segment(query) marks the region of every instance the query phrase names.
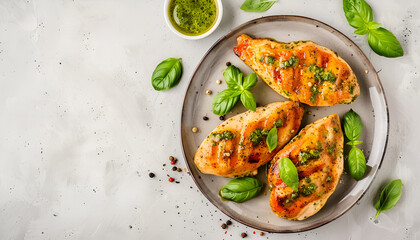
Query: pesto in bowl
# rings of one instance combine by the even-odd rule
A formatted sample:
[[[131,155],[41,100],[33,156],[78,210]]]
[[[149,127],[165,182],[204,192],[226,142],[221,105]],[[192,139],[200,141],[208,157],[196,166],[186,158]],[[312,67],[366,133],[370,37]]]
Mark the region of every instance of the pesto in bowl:
[[[184,34],[192,36],[200,35],[206,32],[214,25],[217,15],[217,11],[216,4],[214,0],[170,0],[168,12],[170,21],[173,26],[179,31]]]

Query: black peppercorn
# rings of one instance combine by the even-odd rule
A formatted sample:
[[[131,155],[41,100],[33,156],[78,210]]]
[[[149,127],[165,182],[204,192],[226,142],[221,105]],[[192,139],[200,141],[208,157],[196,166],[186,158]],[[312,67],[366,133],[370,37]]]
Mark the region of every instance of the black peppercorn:
[[[151,172],[150,174],[149,172],[149,176],[150,178],[154,178],[155,176],[155,174]]]
[[[222,229],[226,229],[227,227],[227,225],[223,223],[222,226],[221,224]]]
[[[225,117],[224,116],[220,116],[219,119],[223,121],[224,119],[225,121]]]
[[[173,171],[177,171],[177,167],[174,166],[172,169]]]
[[[206,116],[204,116],[203,119],[204,120],[206,121],[210,119]]]
[[[243,238],[247,237],[247,235],[244,231],[242,234],[241,232],[241,237]]]
[[[227,220],[226,223],[227,225],[231,225],[233,223],[229,220]]]
[[[230,66],[232,64],[230,62],[226,62],[226,66]]]

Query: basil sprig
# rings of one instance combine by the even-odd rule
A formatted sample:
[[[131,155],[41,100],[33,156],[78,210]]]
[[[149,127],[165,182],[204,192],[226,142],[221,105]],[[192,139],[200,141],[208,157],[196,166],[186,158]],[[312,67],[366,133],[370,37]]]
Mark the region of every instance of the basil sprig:
[[[277,127],[274,126],[269,132],[267,136],[266,141],[270,154],[277,146],[278,142],[278,138]]]
[[[362,150],[361,150],[355,146],[364,142],[357,140],[360,136],[363,129],[363,125],[360,117],[357,113],[351,110],[345,114],[343,118],[344,120],[344,129],[346,137],[350,140],[347,144],[352,146],[348,156],[348,163],[349,171],[351,175],[354,179],[358,180],[362,179],[365,173],[366,169],[366,160]]]
[[[399,179],[395,179],[389,183],[385,186],[381,193],[380,198],[376,204],[375,203],[375,207],[377,211],[375,218],[375,220],[377,219],[378,215],[382,212],[387,210],[391,208],[397,203],[401,196],[402,186],[402,181]]]
[[[363,129],[363,124],[362,124],[360,116],[355,112],[352,109],[344,115],[344,128],[346,137],[350,140],[349,145],[353,145],[353,142],[357,141],[357,140],[360,136]]]
[[[393,33],[381,27],[381,23],[373,22],[372,8],[363,0],[343,0],[343,9],[346,17],[350,25],[356,29],[354,33],[359,35],[363,35],[368,34],[368,42],[373,51],[379,55],[392,58],[397,57],[403,56],[404,54],[403,48]]]
[[[293,162],[288,158],[282,158],[280,162],[279,163],[279,169],[280,177],[284,183],[285,183],[290,187],[296,192],[298,192],[298,186],[299,182],[298,173],[297,169]]]
[[[241,9],[247,12],[264,12],[270,9],[275,2],[277,2],[277,0],[247,0],[241,5],[240,9]]]
[[[348,164],[350,173],[354,179],[358,180],[362,179],[365,173],[366,169],[366,162],[365,157],[363,153],[360,149],[353,145],[349,153],[348,160]]]
[[[179,58],[169,58],[163,61],[157,66],[152,75],[152,84],[155,90],[159,91],[166,90],[172,88],[178,84],[180,80],[182,74],[182,70],[181,59]]]
[[[258,179],[250,177],[243,177],[241,178],[233,179],[228,182],[225,186],[220,189],[219,194],[223,200],[228,200],[240,203],[244,202],[256,196],[261,192],[262,186]]]
[[[225,79],[228,89],[225,90],[219,93],[213,98],[212,105],[212,110],[214,114],[220,115],[224,115],[231,111],[240,99],[245,108],[256,111],[256,99],[250,91],[257,83],[257,77],[255,73],[250,74],[243,79],[243,75],[237,67],[231,65],[224,71],[223,75]]]

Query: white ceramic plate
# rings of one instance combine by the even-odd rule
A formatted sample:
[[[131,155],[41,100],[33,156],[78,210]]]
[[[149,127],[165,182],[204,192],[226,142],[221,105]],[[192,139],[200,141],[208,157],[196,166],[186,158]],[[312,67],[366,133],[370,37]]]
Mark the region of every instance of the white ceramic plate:
[[[323,23],[316,20],[298,16],[269,16],[250,21],[238,27],[217,41],[204,56],[193,74],[185,96],[181,119],[181,136],[185,159],[193,178],[201,192],[218,208],[227,215],[237,221],[257,229],[272,232],[297,232],[312,229],[332,221],[346,212],[364,195],[374,178],[380,166],[386,147],[388,135],[388,109],[383,89],[375,69],[360,49],[347,37],[335,29]],[[263,194],[242,204],[226,201],[222,201],[218,194],[219,189],[228,182],[229,178],[203,174],[197,169],[193,161],[194,155],[200,144],[211,131],[222,122],[211,110],[211,102],[214,95],[227,88],[222,74],[226,66],[226,62],[230,62],[241,70],[246,75],[254,72],[233,53],[233,49],[236,44],[236,37],[243,33],[260,38],[272,38],[282,42],[287,42],[301,40],[309,40],[333,50],[349,63],[356,75],[361,89],[361,94],[352,105],[337,105],[329,107],[310,107],[305,105],[306,111],[312,113],[304,116],[302,127],[309,123],[328,115],[336,113],[341,117],[352,108],[361,116],[364,126],[361,138],[364,143],[358,146],[364,150],[368,167],[364,178],[359,181],[353,180],[347,172],[347,166],[335,191],[320,212],[303,221],[291,221],[279,218],[271,210],[269,203],[269,192],[266,185]],[[272,102],[286,100],[259,79],[258,83],[252,91],[259,105],[264,105]],[[226,119],[244,111],[244,107],[239,102],[231,113],[227,115]],[[259,170],[258,177],[262,183],[267,183],[266,169],[262,166]],[[196,126],[200,131],[196,134],[190,130]],[[206,95],[205,90],[213,90],[213,95]],[[217,79],[224,81],[221,85],[216,84]],[[202,120],[205,115],[209,117],[208,121]]]

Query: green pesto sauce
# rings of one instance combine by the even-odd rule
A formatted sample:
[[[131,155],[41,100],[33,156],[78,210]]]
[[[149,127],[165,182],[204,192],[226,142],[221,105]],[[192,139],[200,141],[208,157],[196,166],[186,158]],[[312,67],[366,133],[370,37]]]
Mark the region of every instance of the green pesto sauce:
[[[200,35],[208,31],[214,24],[216,19],[217,13],[216,4],[214,0],[172,0],[169,4],[169,18],[173,26],[179,31],[184,34],[192,36]]]

